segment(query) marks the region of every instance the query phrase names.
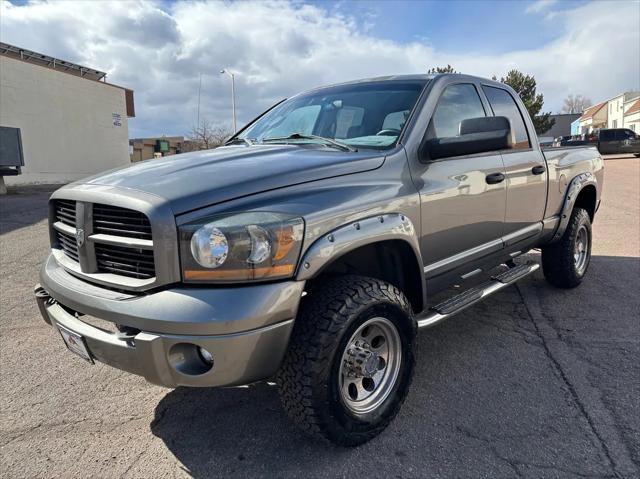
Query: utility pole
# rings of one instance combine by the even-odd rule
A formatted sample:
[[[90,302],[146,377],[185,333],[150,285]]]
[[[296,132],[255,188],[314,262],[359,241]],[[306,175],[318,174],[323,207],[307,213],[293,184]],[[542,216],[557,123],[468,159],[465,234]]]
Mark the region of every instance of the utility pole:
[[[233,124],[233,129],[234,135],[237,131],[236,118],[235,93],[235,78],[234,74],[230,72],[226,69],[222,69],[219,74],[228,74],[231,78],[231,84],[232,102]]]
[[[201,89],[202,79],[202,75],[200,72],[199,79],[198,99],[197,110],[197,121],[196,128],[200,129],[200,109]]]

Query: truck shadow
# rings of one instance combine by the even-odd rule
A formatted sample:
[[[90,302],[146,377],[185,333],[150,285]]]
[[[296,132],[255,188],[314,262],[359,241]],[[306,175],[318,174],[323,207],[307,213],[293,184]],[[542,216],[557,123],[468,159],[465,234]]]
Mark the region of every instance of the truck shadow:
[[[35,185],[31,186],[8,187],[8,194],[0,196],[0,236],[21,228],[28,227],[48,218],[48,200],[53,192],[62,185]]]
[[[640,300],[627,286],[640,275],[639,257],[593,257],[590,274],[581,287],[573,290],[562,290],[549,287],[540,271],[517,287],[511,287],[440,325],[419,335],[416,373],[410,394],[399,416],[381,436],[358,448],[342,449],[308,437],[290,422],[281,408],[275,384],[261,383],[241,388],[213,389],[178,388],[169,392],[156,407],[151,429],[193,477],[315,477],[323,472],[330,477],[347,475],[351,471],[366,470],[369,476],[419,476],[434,467],[447,477],[466,476],[471,469],[464,469],[466,455],[477,458],[473,466],[498,467],[491,448],[503,446],[504,454],[524,455],[534,463],[563,465],[570,469],[580,462],[579,452],[590,433],[584,430],[579,411],[566,400],[566,389],[548,358],[538,331],[523,301],[524,296],[539,298],[554,329],[578,342],[592,354],[602,354],[602,364],[611,364],[609,371],[589,370],[603,382],[620,377],[620,360],[628,361],[612,348],[591,349],[593,331],[597,331],[598,341],[616,341],[635,326],[634,312],[640,305]],[[551,461],[543,452],[550,449],[563,451]],[[594,451],[592,463],[583,467],[603,467]],[[488,478],[497,472],[493,469],[486,469]],[[562,418],[562,428],[558,429],[558,418]],[[618,318],[614,324],[605,318]]]

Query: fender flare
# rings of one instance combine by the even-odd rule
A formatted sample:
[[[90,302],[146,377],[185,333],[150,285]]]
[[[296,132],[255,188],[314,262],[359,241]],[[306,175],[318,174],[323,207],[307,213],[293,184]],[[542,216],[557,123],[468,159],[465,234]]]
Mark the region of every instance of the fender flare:
[[[550,242],[558,241],[563,235],[567,227],[576,201],[580,193],[586,186],[591,185],[595,186],[597,192],[597,180],[595,175],[589,171],[578,175],[572,179],[567,190],[560,213],[560,220],[557,228]]]
[[[388,213],[357,220],[337,228],[319,238],[305,251],[299,264],[296,279],[301,280],[307,280],[317,276],[324,268],[340,257],[360,247],[385,241],[394,240],[400,240],[408,243],[412,250],[416,259],[419,272],[423,271],[423,266],[416,229],[411,221],[406,215],[399,213]],[[426,304],[426,281],[423,273],[421,275],[422,305]]]

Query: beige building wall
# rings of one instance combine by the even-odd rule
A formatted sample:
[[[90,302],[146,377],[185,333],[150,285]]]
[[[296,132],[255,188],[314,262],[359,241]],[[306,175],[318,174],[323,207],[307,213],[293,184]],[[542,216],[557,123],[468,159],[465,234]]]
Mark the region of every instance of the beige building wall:
[[[129,163],[128,125],[125,90],[119,87],[69,74],[19,60],[0,56],[0,126],[20,127],[25,161],[21,176],[5,177],[6,184],[45,183],[64,183]],[[120,126],[114,125],[113,114],[119,115]]]

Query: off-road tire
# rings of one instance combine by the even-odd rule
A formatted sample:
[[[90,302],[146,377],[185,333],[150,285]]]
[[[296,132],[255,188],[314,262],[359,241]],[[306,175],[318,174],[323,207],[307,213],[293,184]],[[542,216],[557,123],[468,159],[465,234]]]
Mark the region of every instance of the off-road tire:
[[[592,236],[592,228],[589,214],[585,209],[577,207],[572,210],[570,219],[562,238],[558,241],[542,248],[542,266],[544,275],[548,282],[557,287],[564,288],[572,288],[578,286],[582,281],[588,269],[591,254]],[[578,271],[574,259],[574,250],[578,233],[582,226],[586,228],[588,239],[587,249],[588,253],[587,263],[582,271]]]
[[[406,397],[412,379],[414,367],[414,343],[416,328],[410,303],[401,291],[387,283],[376,279],[359,276],[344,276],[330,279],[305,297],[295,322],[288,350],[277,376],[280,397],[284,408],[291,419],[310,434],[341,446],[357,446],[370,440],[382,432],[397,414]],[[402,356],[400,370],[392,390],[388,396],[375,410],[363,415],[354,415],[342,402],[338,385],[343,353],[352,334],[366,321],[375,317],[383,317],[391,321],[400,335]]]

